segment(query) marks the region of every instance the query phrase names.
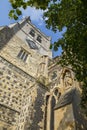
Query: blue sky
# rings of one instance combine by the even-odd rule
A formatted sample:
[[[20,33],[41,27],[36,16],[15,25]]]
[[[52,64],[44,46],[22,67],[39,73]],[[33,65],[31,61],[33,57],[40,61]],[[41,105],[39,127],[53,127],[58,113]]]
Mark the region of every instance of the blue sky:
[[[37,10],[34,8],[29,7],[25,10],[22,10],[22,16],[18,19],[20,20],[25,17],[28,16],[30,16],[32,23],[38,27],[41,31],[47,35],[52,37],[52,43],[58,39],[62,37],[62,33],[61,33],[57,31],[57,33],[56,34],[50,30],[49,30],[45,27],[45,23],[42,17],[43,15],[43,10]],[[3,26],[8,25],[12,23],[17,22],[17,21],[10,19],[9,18],[8,14],[11,8],[11,6],[9,2],[7,1],[9,0],[0,0],[0,26]],[[56,52],[54,52],[54,56],[60,55],[61,53],[61,48],[58,48],[60,49]]]

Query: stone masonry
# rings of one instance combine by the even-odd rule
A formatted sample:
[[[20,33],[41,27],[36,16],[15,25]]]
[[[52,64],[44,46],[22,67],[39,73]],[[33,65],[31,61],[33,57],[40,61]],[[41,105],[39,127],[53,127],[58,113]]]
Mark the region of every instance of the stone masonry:
[[[4,27],[0,27],[0,130],[86,130],[87,128],[86,119],[81,112],[79,105],[80,104],[81,86],[76,80],[71,68],[67,67],[62,68],[61,66],[57,64],[59,57],[52,59],[52,53],[49,48],[51,40],[51,38],[42,33],[42,32],[33,25],[28,17],[22,20],[18,23],[13,24]]]

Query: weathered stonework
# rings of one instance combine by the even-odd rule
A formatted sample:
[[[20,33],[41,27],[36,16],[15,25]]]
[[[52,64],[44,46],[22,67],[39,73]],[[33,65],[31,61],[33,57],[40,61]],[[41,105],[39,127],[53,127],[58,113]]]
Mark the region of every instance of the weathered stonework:
[[[71,69],[72,68],[67,67],[63,68],[57,64],[59,57],[52,59],[52,54],[49,49],[50,43],[51,38],[46,36],[30,22],[29,18],[26,18],[18,23],[16,23],[11,25],[7,27],[0,28],[0,130],[87,130],[86,120],[82,114],[79,108],[81,89],[79,83],[75,79],[74,74]]]

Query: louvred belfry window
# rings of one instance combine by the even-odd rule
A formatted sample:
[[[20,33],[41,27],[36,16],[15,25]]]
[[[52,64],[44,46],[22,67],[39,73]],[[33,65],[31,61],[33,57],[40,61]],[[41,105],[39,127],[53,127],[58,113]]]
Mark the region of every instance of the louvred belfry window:
[[[21,49],[17,57],[24,61],[25,62],[27,60],[28,54],[25,50]]]
[[[29,33],[33,38],[35,36],[35,32],[32,28],[31,31]]]
[[[37,41],[41,43],[42,40],[40,35],[37,36]]]

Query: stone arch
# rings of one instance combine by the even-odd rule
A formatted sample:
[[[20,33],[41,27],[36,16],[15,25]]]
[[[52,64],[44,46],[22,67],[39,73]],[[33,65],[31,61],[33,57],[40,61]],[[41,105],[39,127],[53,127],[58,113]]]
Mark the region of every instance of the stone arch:
[[[73,75],[72,71],[68,68],[64,68],[61,74],[62,84],[64,92],[69,89],[73,87]]]
[[[55,122],[54,117],[54,108],[56,104],[56,100],[55,97],[51,95],[47,95],[46,97],[46,101],[45,112],[44,125],[44,130],[54,130],[54,120]]]
[[[44,130],[54,130],[55,118],[54,112],[54,108],[59,98],[59,94],[58,87],[57,87],[53,89],[48,93],[46,94],[45,99],[45,110],[44,123]]]
[[[64,77],[66,72],[70,72],[71,73],[71,70],[67,68],[64,68],[62,71],[63,77]],[[70,75],[71,75],[72,74],[70,74]]]

